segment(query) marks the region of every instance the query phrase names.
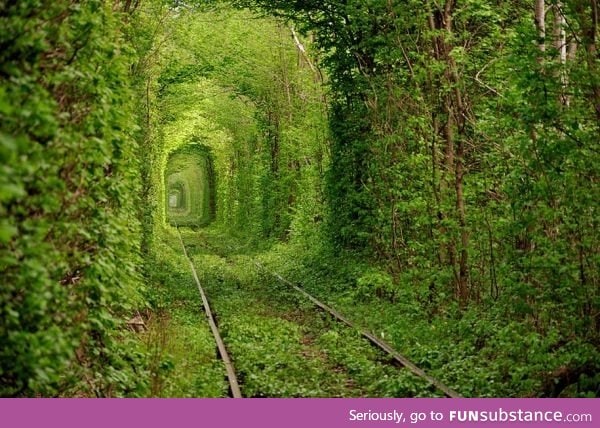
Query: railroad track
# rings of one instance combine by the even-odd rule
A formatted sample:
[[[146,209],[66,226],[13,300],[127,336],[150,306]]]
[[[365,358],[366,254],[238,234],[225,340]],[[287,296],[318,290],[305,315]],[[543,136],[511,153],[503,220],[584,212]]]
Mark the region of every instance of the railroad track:
[[[221,336],[211,309],[206,295],[198,277],[194,264],[188,254],[180,232],[178,226],[177,228],[178,236],[185,256],[189,263],[193,277],[197,285],[203,304],[210,328],[215,340],[221,359],[224,363],[229,384],[230,395],[234,398],[242,398],[242,396],[234,367],[224,342]]]
[[[259,262],[254,262],[255,267],[260,270],[272,276],[282,283],[290,287],[312,303],[320,310],[328,314],[341,323],[358,332],[372,345],[389,356],[398,364],[404,367],[416,376],[425,380],[446,396],[452,398],[460,398],[461,395],[437,379],[428,374],[386,342],[367,330],[360,327],[333,308],[317,299],[299,286],[286,279],[278,273],[269,270]],[[225,366],[230,387],[230,396],[234,398],[241,398],[242,396],[233,364],[226,347],[221,337],[205,292],[200,282],[194,265],[186,249],[182,236],[177,228],[179,238],[184,254],[190,265],[191,271],[200,293],[206,315],[221,358]],[[208,247],[210,247],[207,243],[203,243]]]

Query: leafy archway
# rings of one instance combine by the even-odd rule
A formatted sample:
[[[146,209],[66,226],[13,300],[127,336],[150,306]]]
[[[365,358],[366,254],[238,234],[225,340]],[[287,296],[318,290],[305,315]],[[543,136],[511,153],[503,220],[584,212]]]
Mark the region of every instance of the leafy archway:
[[[193,142],[173,152],[169,155],[164,176],[165,184],[167,222],[173,225],[192,226],[204,226],[214,220],[216,212],[215,199],[215,181],[212,155],[209,148]]]

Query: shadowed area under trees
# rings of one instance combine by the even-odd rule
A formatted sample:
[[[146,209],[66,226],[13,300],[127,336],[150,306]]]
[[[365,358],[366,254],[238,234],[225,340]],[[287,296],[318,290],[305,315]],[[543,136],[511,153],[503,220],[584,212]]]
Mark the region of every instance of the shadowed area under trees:
[[[245,396],[428,396],[435,393],[408,374],[385,366],[383,357],[309,308],[290,290],[256,266],[279,273],[386,341],[421,368],[464,396],[548,396],[589,397],[600,396],[600,144],[600,89],[599,12],[596,0],[419,1],[357,0],[331,1],[235,0],[231,1],[103,0],[81,1],[0,1],[0,396],[226,396],[224,376],[175,227],[180,224],[185,247],[210,300]]]

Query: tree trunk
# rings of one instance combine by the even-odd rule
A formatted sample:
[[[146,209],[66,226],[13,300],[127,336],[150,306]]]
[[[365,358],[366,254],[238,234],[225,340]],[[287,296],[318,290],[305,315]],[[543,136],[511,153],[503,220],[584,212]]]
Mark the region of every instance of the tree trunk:
[[[443,131],[443,139],[445,143],[445,150],[443,164],[443,171],[448,181],[453,180],[455,197],[455,217],[458,221],[459,235],[456,239],[450,239],[447,247],[449,262],[454,270],[455,280],[455,294],[462,307],[469,301],[469,262],[468,258],[469,236],[466,218],[466,207],[464,197],[464,180],[465,168],[464,164],[465,146],[464,128],[467,111],[459,85],[460,79],[457,66],[451,55],[453,46],[448,42],[453,31],[452,18],[455,4],[454,0],[447,0],[443,10],[434,11],[434,14],[428,20],[435,30],[442,30],[442,35],[436,37],[434,45],[434,54],[438,60],[446,61],[446,70],[443,78],[452,88],[446,96],[442,109],[446,119]]]
[[[566,39],[565,25],[566,23],[562,8],[563,6],[559,0],[554,6],[554,46],[558,54],[558,59],[561,66],[558,72],[558,78],[561,83],[561,88],[559,96],[559,102],[563,105],[568,106],[570,102],[567,92],[568,81],[565,67],[567,60],[567,49],[568,45]]]
[[[535,21],[538,33],[538,45],[539,49],[542,53],[546,51],[545,38],[546,34],[545,17],[546,8],[545,7],[545,0],[535,0]]]
[[[597,39],[599,15],[599,8],[597,0],[590,0],[591,4],[590,26],[586,30],[587,53],[588,52],[587,58],[589,70],[592,75],[590,79],[592,83],[592,96],[597,119],[600,125],[600,86],[598,76],[598,68],[597,64],[600,59],[599,53],[597,47]]]

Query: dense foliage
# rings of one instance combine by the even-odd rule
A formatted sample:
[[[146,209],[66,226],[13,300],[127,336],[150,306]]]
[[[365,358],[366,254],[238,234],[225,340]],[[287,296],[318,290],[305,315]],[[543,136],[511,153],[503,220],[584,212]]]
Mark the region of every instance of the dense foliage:
[[[211,156],[202,146],[195,144],[190,144],[170,154],[164,174],[166,181],[165,185],[167,200],[167,219],[170,224],[178,226],[205,226],[214,219],[215,209],[215,182]]]
[[[319,174],[323,172],[326,128],[318,72],[303,63],[291,38],[291,29],[273,20],[259,19],[247,12],[237,12],[226,9],[201,12],[193,9],[182,11],[168,23],[170,36],[164,48],[163,63],[157,65],[156,94],[157,121],[162,132],[163,150],[157,153],[155,162],[164,166],[169,155],[186,144],[197,143],[214,158],[217,191],[216,206],[217,220],[230,226],[231,231],[244,234],[249,237],[285,238],[289,231],[294,212],[307,208],[301,204],[314,204],[317,198]],[[161,210],[164,191],[160,182],[164,169],[155,172],[154,181],[160,190],[157,199]]]
[[[544,393],[557,394],[571,379],[598,373],[599,315],[599,171],[598,11],[596,2],[509,1],[490,4],[476,0],[435,2],[337,1],[258,1],[240,2],[292,20],[314,36],[330,76],[333,94],[331,121],[333,144],[327,189],[331,235],[335,244],[385,264],[392,281],[388,287],[401,293],[410,289],[414,303],[422,305],[432,317],[458,307],[484,313],[491,323],[508,322],[513,330],[524,328],[557,358],[547,356],[549,379]],[[540,372],[526,376],[546,377]]]
[[[146,381],[136,346],[121,321],[133,315],[141,282],[138,273],[138,168],[136,146],[133,136],[136,130],[128,81],[132,53],[122,34],[128,18],[113,1],[80,1],[0,1],[0,279],[0,396],[63,395],[134,395],[141,392]]]
[[[305,380],[327,378],[327,362],[301,362],[307,328],[268,318],[275,336],[271,339],[259,322],[267,309],[274,318],[286,293],[263,277],[248,277],[251,256],[295,279],[391,343],[458,391],[468,396],[597,395],[600,390],[600,185],[600,87],[599,14],[596,0],[524,0],[496,1],[280,0],[0,1],[0,273],[0,395],[222,395],[221,373],[210,357],[210,340],[192,303],[195,287],[187,279],[174,224],[210,226],[208,234],[185,234],[202,277],[213,288],[233,350],[246,356],[239,368],[249,378],[265,352],[290,372],[311,373]],[[423,391],[405,376],[369,386],[367,374],[381,369],[350,350],[342,352],[335,329],[317,337],[330,359],[358,375],[360,388],[370,394],[419,395]],[[250,395],[295,395],[267,369],[244,385]],[[145,300],[149,306],[144,347],[121,325]],[[218,243],[222,253],[243,252],[242,266],[194,248],[215,235],[232,240]],[[305,395],[357,393],[346,385],[326,384],[305,388]],[[236,315],[233,302],[256,299],[253,309]],[[196,360],[184,351],[192,346],[202,357]],[[249,343],[247,335],[266,340]],[[143,281],[149,288],[138,296]]]

